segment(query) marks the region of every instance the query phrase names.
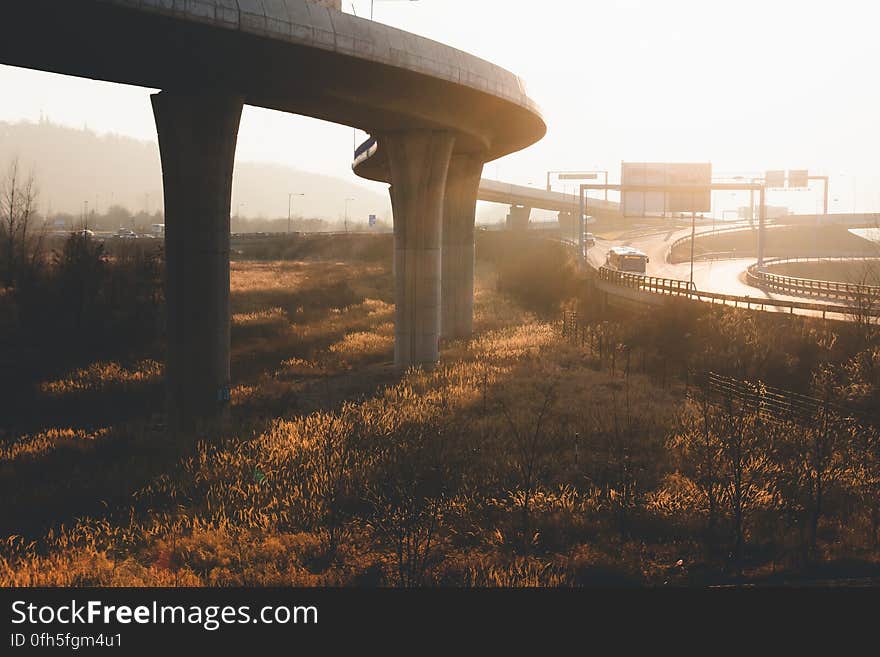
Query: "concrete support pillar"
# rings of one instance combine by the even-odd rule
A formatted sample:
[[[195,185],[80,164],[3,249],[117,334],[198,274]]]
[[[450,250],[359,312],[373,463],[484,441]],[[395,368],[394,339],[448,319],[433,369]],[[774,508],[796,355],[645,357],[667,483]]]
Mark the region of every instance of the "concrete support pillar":
[[[507,220],[506,224],[508,229],[519,231],[528,229],[530,221],[531,208],[520,205],[512,205],[507,216]]]
[[[447,178],[443,218],[442,241],[442,256],[441,333],[444,338],[455,338],[470,337],[473,329],[474,272],[475,247],[474,237],[477,196],[484,163],[479,155],[462,155],[452,157]]]
[[[173,430],[189,431],[214,430],[220,428],[228,415],[230,376],[230,341],[229,254],[231,193],[234,159],[243,100],[239,98],[163,91],[151,97],[158,134],[164,183],[167,331],[167,347],[165,373],[167,396],[168,426]]]
[[[454,136],[449,132],[424,130],[384,134],[380,138],[381,147],[388,153],[392,181],[391,195],[394,218],[394,233],[395,325],[395,364],[400,367],[435,363],[439,357],[441,288],[441,245],[443,206],[449,164],[454,144]]]
[[[560,211],[557,216],[560,228],[560,232],[563,237],[568,239],[577,238],[577,222],[575,212]]]

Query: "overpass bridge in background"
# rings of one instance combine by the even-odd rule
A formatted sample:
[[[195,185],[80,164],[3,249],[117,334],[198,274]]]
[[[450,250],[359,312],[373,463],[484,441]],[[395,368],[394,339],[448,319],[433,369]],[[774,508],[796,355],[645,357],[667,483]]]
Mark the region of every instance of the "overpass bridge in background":
[[[477,193],[477,200],[509,205],[508,226],[515,229],[527,229],[532,209],[541,209],[557,212],[560,225],[567,234],[576,234],[577,218],[580,211],[578,195],[568,194],[498,181],[485,178],[480,178]],[[379,182],[387,182],[390,175],[388,159],[380,147],[379,140],[371,136],[355,150],[352,168],[355,173],[363,178]],[[589,208],[592,216],[602,218],[620,218],[620,203],[590,198]]]
[[[395,362],[400,367],[437,361],[440,333],[453,337],[470,334],[472,322],[474,212],[483,164],[536,143],[547,131],[540,111],[517,76],[491,63],[437,42],[304,0],[6,0],[0,14],[0,64],[163,90],[152,97],[162,164],[165,208],[167,343],[165,376],[169,427],[186,430],[221,427],[227,414],[230,385],[230,330],[229,277],[231,187],[239,123],[244,103],[357,127],[379,139],[386,165],[380,178],[391,186],[395,239]]]
[[[478,199],[482,201],[509,204],[511,208],[507,223],[511,228],[520,229],[527,227],[532,209],[540,209],[558,212],[559,225],[564,234],[576,234],[580,209],[578,195],[568,194],[525,186],[511,184],[483,178],[480,184]],[[589,201],[589,211],[591,216],[603,219],[621,218],[620,205],[616,202],[597,199],[591,197]]]

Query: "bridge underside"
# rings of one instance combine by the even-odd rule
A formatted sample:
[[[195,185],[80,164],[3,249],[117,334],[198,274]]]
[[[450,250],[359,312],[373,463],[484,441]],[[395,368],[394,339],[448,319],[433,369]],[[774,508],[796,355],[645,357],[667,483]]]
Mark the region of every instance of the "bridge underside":
[[[208,20],[181,19],[184,11],[131,8],[121,0],[12,0],[4,3],[0,21],[0,63],[92,79],[164,90],[201,91],[242,97],[246,104],[317,118],[374,132],[426,129],[454,131],[456,135],[456,152],[484,152],[493,159],[524,148],[542,136],[546,127],[534,109],[473,87],[426,74],[404,64],[393,65],[328,48],[320,48],[254,30],[221,28]],[[333,20],[368,39],[387,39],[407,33],[334,11]],[[333,34],[334,24],[311,27],[314,33],[328,33],[331,43],[353,41],[353,34]],[[466,54],[447,48],[455,64]],[[433,43],[409,34],[406,43]],[[408,53],[399,54],[406,62]]]
[[[0,25],[0,63],[63,74],[163,90],[152,97],[163,167],[166,226],[166,292],[168,317],[166,371],[169,426],[188,431],[221,426],[227,414],[230,380],[229,238],[232,170],[243,103],[353,126],[380,136],[387,153],[383,181],[390,183],[395,226],[396,363],[402,367],[437,362],[440,336],[463,337],[471,333],[473,297],[473,223],[482,163],[524,148],[542,137],[547,128],[516,77],[474,57],[409,33],[294,0],[251,3],[203,0],[201,4],[110,0],[13,0],[4,4]],[[321,18],[310,25],[283,22],[294,17]],[[253,27],[262,14],[263,27]],[[225,24],[218,16],[235,17]]]

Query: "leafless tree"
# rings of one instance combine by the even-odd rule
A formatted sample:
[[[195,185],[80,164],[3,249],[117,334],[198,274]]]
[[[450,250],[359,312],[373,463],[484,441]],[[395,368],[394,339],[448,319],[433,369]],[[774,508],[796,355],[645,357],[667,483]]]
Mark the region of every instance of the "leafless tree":
[[[26,175],[22,172],[19,160],[15,158],[11,163],[5,176],[0,182],[0,275],[4,284],[9,287],[15,284],[25,266],[34,264],[40,256],[43,235],[34,230],[38,192],[35,177],[32,172]]]
[[[870,342],[876,332],[877,324],[876,316],[878,308],[880,308],[880,289],[864,284],[868,277],[860,278],[859,286],[852,298],[852,309],[850,313],[850,319],[856,327],[857,333],[863,337],[865,343]]]
[[[529,408],[512,411],[503,401],[499,403],[509,431],[509,443],[512,448],[510,454],[514,472],[522,497],[520,502],[522,515],[522,536],[524,546],[528,547],[532,541],[530,522],[531,501],[540,483],[542,475],[554,443],[559,439],[556,433],[546,429],[545,424],[558,396],[557,392],[558,382],[554,380],[538,388],[540,403],[537,408]]]

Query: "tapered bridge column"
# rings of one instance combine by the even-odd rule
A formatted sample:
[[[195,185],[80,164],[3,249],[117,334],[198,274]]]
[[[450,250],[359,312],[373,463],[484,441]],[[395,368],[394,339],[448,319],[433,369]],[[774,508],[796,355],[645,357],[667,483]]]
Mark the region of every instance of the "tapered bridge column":
[[[164,183],[167,331],[167,346],[165,372],[169,428],[186,431],[220,428],[228,414],[230,375],[230,311],[229,256],[231,191],[235,151],[243,102],[241,98],[197,93],[187,94],[165,91],[152,96],[160,149]]]
[[[519,205],[512,205],[507,216],[506,225],[509,230],[517,230],[515,231],[527,230],[530,222],[531,207]]]
[[[450,338],[470,337],[473,329],[474,274],[475,243],[474,239],[476,204],[484,162],[480,156],[463,154],[454,156],[451,161],[447,178],[442,231],[442,263],[441,328],[443,337]]]
[[[395,335],[395,364],[400,367],[435,363],[439,356],[441,287],[441,243],[443,207],[448,169],[455,138],[451,133],[440,131],[409,131],[382,135],[379,142],[387,152],[391,173],[391,195],[394,219]]]

